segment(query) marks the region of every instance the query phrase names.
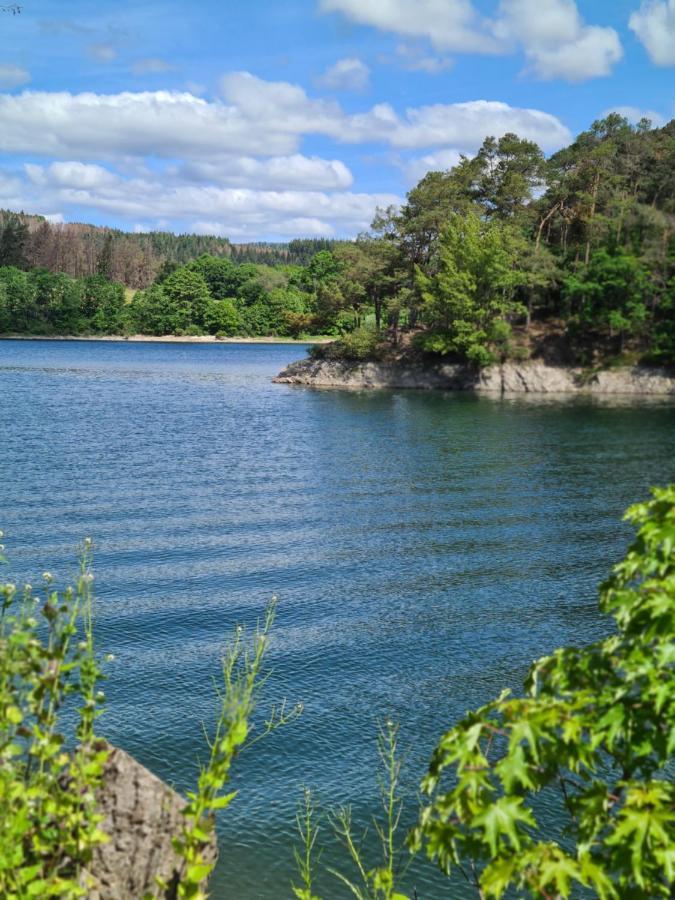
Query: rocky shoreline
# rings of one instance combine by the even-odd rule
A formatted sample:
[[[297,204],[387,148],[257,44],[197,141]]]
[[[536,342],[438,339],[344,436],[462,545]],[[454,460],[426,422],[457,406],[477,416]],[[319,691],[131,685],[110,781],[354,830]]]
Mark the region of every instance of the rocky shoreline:
[[[306,359],[291,364],[272,380],[276,383],[295,384],[331,388],[371,389],[376,388],[401,388],[425,390],[467,391],[487,395],[531,394],[642,395],[675,397],[675,372],[664,369],[637,366],[593,371],[578,368],[548,365],[540,361],[509,362],[479,370],[466,365],[441,363],[430,365],[415,363]]]

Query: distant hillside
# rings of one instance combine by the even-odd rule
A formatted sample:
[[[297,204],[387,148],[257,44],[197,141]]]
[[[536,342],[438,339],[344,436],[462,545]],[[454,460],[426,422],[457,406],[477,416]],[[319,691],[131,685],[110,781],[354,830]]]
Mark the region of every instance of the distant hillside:
[[[51,224],[44,217],[0,209],[0,257],[5,244],[5,259],[0,259],[0,264],[12,264],[11,254],[19,252],[25,267],[40,267],[78,277],[100,274],[133,288],[146,288],[151,284],[166,261],[182,265],[203,254],[228,258],[237,263],[249,262],[273,265],[286,264],[306,265],[314,254],[343,242],[320,239],[300,239],[285,243],[267,243],[233,244],[226,238],[193,234],[176,235],[168,232],[129,233],[116,229],[79,223]]]

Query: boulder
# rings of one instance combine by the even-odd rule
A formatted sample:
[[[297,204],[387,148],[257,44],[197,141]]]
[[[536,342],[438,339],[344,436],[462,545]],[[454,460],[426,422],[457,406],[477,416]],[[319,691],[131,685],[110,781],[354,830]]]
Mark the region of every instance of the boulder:
[[[177,881],[181,860],[172,847],[172,839],[180,833],[186,800],[123,750],[111,748],[97,800],[104,819],[100,827],[111,839],[96,849],[87,873],[94,882],[87,895],[90,900],[139,900],[149,891],[158,897],[175,898]],[[208,861],[216,861],[217,850],[215,836],[206,854]],[[157,874],[170,886],[163,894],[154,880]]]

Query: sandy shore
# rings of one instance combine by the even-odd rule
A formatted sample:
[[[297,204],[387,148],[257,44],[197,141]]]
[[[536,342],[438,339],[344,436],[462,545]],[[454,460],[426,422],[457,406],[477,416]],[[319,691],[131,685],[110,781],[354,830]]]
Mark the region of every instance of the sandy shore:
[[[301,345],[331,342],[335,338],[319,337],[314,337],[302,340],[286,337],[233,337],[217,338],[211,335],[205,336],[175,336],[171,335],[163,336],[133,335],[129,336],[117,335],[62,335],[56,336],[0,334],[0,340],[74,341],[137,342],[194,343],[214,343],[223,344],[227,343],[250,344],[296,344]]]

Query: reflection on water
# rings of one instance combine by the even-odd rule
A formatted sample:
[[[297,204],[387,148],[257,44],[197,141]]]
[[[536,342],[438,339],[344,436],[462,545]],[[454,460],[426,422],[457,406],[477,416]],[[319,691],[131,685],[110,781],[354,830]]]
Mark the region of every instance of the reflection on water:
[[[529,661],[563,642],[588,642],[608,629],[595,608],[595,586],[623,551],[629,532],[619,521],[623,508],[675,474],[673,405],[613,398],[481,398],[445,393],[322,391],[270,384],[271,377],[300,353],[292,346],[6,342],[0,342],[0,375],[3,446],[0,518],[16,580],[50,569],[65,577],[74,571],[74,545],[86,534],[96,539],[99,642],[117,657],[107,688],[110,707],[101,723],[108,736],[182,790],[192,784],[203,749],[201,724],[214,714],[212,681],[224,643],[236,622],[253,623],[273,592],[281,599],[264,702],[305,702],[301,722],[261,743],[237,763],[239,796],[221,822],[221,856],[214,895],[252,900],[286,897],[292,870],[293,815],[301,784],[314,785],[324,803],[353,801],[355,819],[365,823],[376,808],[375,718],[389,714],[401,720],[408,786],[414,789],[438,734],[468,708],[521,681]],[[450,888],[422,864],[410,871],[421,899],[472,896],[459,882]],[[343,896],[332,883],[324,896]]]

